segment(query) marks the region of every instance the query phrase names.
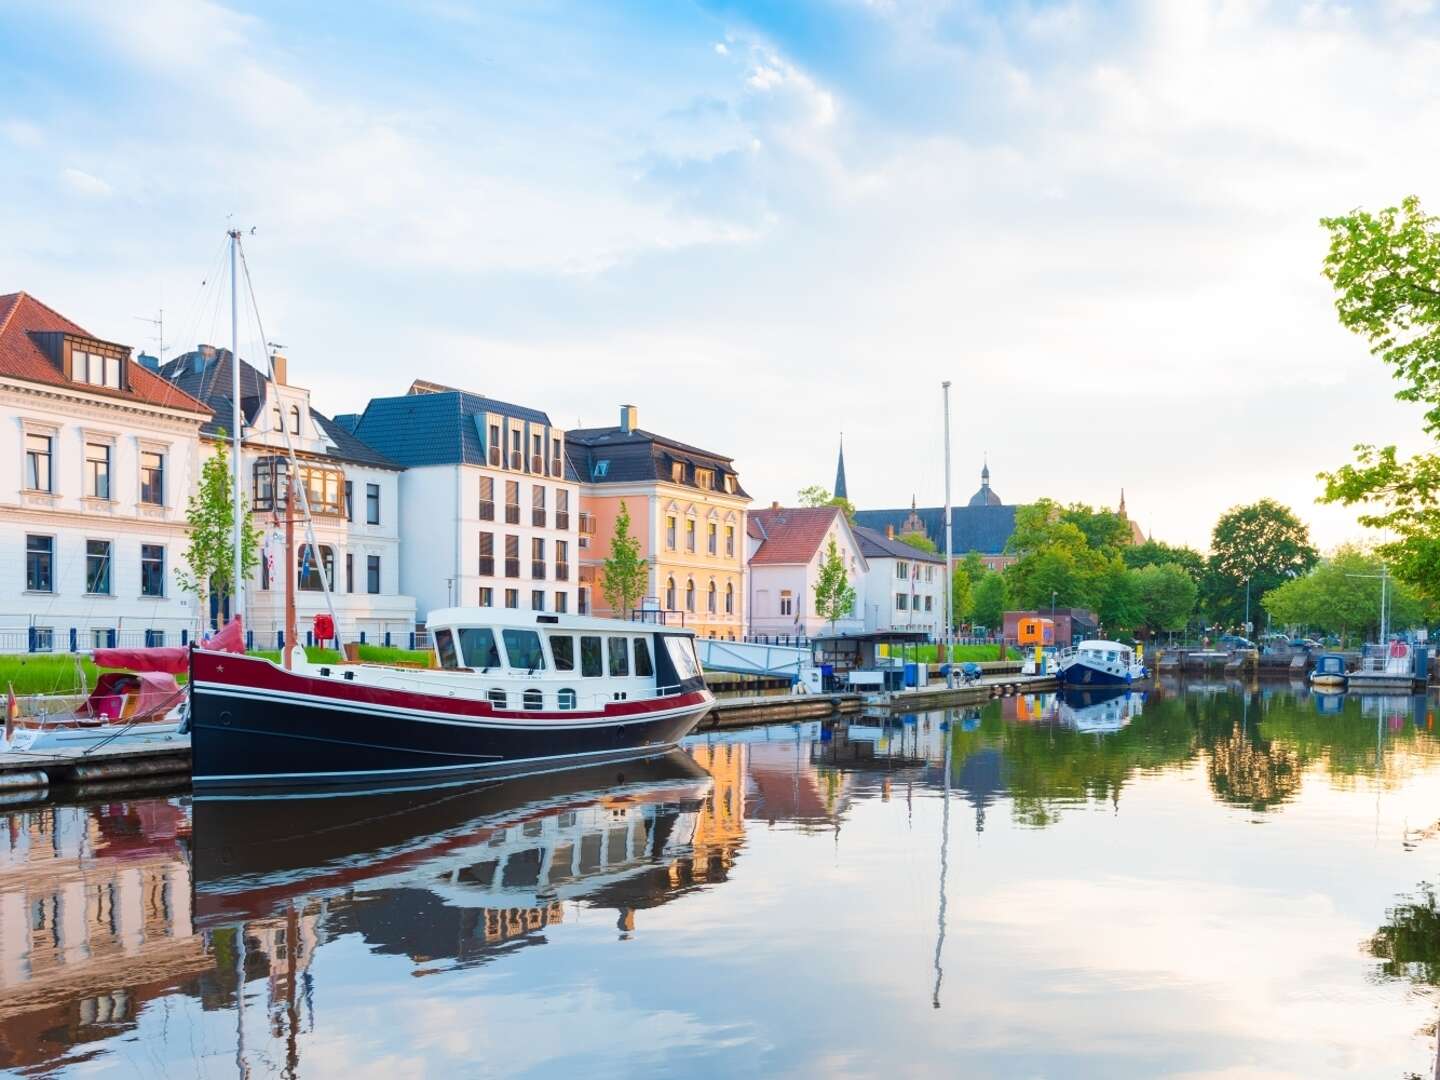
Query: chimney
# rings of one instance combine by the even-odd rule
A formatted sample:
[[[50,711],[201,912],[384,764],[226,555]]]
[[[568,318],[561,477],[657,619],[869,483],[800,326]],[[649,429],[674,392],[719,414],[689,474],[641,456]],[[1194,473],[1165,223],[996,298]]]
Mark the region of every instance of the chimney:
[[[620,429],[622,433],[629,434],[638,428],[638,408],[633,405],[622,405],[620,413]]]
[[[777,501],[772,501],[771,508],[772,511],[779,511],[781,508],[781,504]]]
[[[144,353],[140,353],[136,358],[136,362],[142,367],[152,372],[158,373],[160,364],[157,357]]]
[[[288,385],[288,362],[286,357],[278,353],[272,354],[272,363],[275,382],[279,385]]]
[[[895,530],[893,524],[886,524],[886,538],[889,540],[895,540]]]

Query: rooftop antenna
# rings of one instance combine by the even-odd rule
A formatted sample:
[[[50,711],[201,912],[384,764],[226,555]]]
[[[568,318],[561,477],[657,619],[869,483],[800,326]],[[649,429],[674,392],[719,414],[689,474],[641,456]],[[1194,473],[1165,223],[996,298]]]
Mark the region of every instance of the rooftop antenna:
[[[149,323],[157,329],[156,337],[157,345],[156,349],[160,365],[163,367],[165,360],[165,354],[168,349],[164,334],[164,314],[162,306],[157,313],[157,317],[135,316],[136,320]]]

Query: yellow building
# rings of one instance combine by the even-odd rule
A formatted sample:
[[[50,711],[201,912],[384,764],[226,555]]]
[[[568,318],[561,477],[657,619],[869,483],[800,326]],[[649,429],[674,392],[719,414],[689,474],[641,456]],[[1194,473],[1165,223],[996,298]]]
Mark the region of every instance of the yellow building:
[[[730,458],[641,430],[634,406],[624,406],[619,426],[568,431],[567,448],[581,480],[580,611],[601,615],[613,615],[603,594],[600,568],[609,552],[622,500],[630,517],[630,532],[640,543],[640,554],[649,564],[646,599],[704,637],[737,638],[743,637],[746,511],[749,501]]]

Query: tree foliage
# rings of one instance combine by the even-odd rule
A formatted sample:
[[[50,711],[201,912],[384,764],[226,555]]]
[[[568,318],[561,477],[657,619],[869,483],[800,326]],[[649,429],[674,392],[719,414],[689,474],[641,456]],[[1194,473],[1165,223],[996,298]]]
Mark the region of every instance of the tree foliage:
[[[1362,640],[1378,635],[1381,582],[1377,579],[1384,565],[1379,558],[1352,545],[1338,549],[1306,575],[1287,582],[1268,593],[1264,599],[1264,607],[1274,621],[1283,625],[1336,634],[1347,640],[1353,636]],[[1424,621],[1429,614],[1429,606],[1416,591],[1397,580],[1389,588],[1390,625],[1398,630]]]
[[[1004,574],[988,570],[972,587],[972,616],[974,623],[995,630],[1003,625],[1003,615],[1008,605],[1007,583]]]
[[[1440,221],[1424,213],[1418,198],[1412,196],[1375,214],[1360,210],[1320,221],[1331,237],[1323,271],[1336,290],[1336,308],[1342,326],[1365,338],[1373,354],[1386,363],[1401,386],[1397,398],[1426,405],[1423,428],[1432,438],[1440,437]],[[1440,458],[1432,451],[1402,461],[1394,446],[1356,445],[1357,463],[1319,476],[1325,487],[1320,501],[1367,508],[1359,517],[1361,525],[1390,531],[1393,537],[1378,545],[1377,552],[1399,578],[1433,599],[1440,599]]]
[[[1207,608],[1212,617],[1230,624],[1238,623],[1244,617],[1247,580],[1249,584],[1252,622],[1265,593],[1291,579],[1308,571],[1318,561],[1318,553],[1311,543],[1308,529],[1290,509],[1267,497],[1249,505],[1233,508],[1221,516],[1213,530],[1205,587]]]
[[[815,587],[816,612],[830,624],[833,632],[836,622],[853,610],[856,599],[856,591],[850,582],[846,567],[833,535],[829,540],[820,564]]]
[[[918,550],[932,554],[938,554],[938,547],[925,533],[907,533],[897,537],[900,541]]]
[[[1185,628],[1195,610],[1199,590],[1196,580],[1186,568],[1175,563],[1150,564],[1130,571],[1127,575],[1133,580],[1135,591],[1135,617],[1131,625],[1140,633],[1149,636],[1162,632],[1178,631]]]
[[[602,590],[613,614],[621,619],[627,617],[644,594],[648,581],[648,562],[641,556],[641,546],[638,539],[630,535],[631,520],[625,501],[620,501],[608,557],[602,563]]]
[[[215,453],[203,463],[197,490],[189,496],[186,514],[189,538],[183,557],[187,569],[176,567],[176,581],[181,589],[196,596],[202,607],[212,591],[217,595],[233,594],[234,540],[234,508],[228,446],[221,430]],[[241,545],[242,570],[247,579],[258,565],[261,537],[248,512],[248,503],[242,494],[242,522]]]
[[[970,619],[974,606],[973,586],[971,577],[958,567],[951,571],[950,579],[951,599],[951,618],[952,628],[956,627]]]
[[[797,495],[800,505],[810,507],[834,506],[839,508],[845,513],[847,520],[854,524],[855,506],[846,498],[832,495],[829,489],[821,485],[811,485],[800,490]]]
[[[1172,545],[1151,539],[1142,544],[1126,547],[1121,554],[1126,566],[1133,569],[1139,569],[1150,566],[1171,564],[1180,567],[1190,576],[1197,586],[1205,579],[1206,561],[1203,555],[1189,547]]]

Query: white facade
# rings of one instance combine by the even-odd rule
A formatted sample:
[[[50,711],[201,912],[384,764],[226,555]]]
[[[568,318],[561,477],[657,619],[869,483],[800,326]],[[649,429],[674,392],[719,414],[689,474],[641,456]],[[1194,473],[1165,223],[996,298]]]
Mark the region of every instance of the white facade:
[[[898,630],[923,632],[938,641],[944,619],[943,593],[944,585],[943,563],[871,553],[867,558],[868,568],[862,587],[864,630],[868,632]]]
[[[485,465],[457,463],[410,467],[399,478],[400,515],[406,526],[400,568],[402,585],[416,600],[421,623],[430,611],[455,606],[510,607],[526,610],[579,612],[579,485],[559,475]]]
[[[207,417],[196,411],[89,393],[80,384],[52,385],[0,377],[0,618],[0,651],[68,651],[72,639],[81,651],[108,644],[144,645],[146,630],[161,632],[150,643],[180,644],[181,629],[193,633],[202,620],[194,597],[179,590],[174,575],[186,546],[185,508],[199,467],[199,427]],[[142,486],[142,462],[149,482]]]
[[[803,562],[757,562],[754,557],[763,543],[752,537],[748,538],[749,635],[812,637],[829,633],[858,633],[864,628],[862,605],[866,594],[865,578],[869,571],[868,563],[843,513],[836,513],[812,554]],[[837,621],[833,626],[815,612],[815,592],[821,565],[832,538],[846,567],[850,583],[856,592],[856,603],[850,616]]]

